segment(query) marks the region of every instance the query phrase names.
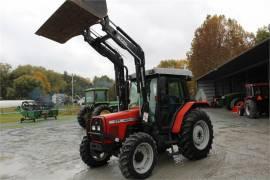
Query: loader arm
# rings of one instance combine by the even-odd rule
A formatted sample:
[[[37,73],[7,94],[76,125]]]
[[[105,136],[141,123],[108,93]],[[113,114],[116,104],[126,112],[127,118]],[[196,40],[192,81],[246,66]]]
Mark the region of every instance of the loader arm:
[[[114,65],[115,75],[116,91],[119,103],[119,110],[126,110],[128,109],[129,97],[129,90],[128,75],[128,71],[127,67],[123,64],[123,59],[119,53],[115,50],[107,43],[106,43],[104,38],[99,37],[90,31],[90,29],[86,29],[82,34],[84,36],[84,40],[98,52],[103,56],[108,58]]]
[[[105,40],[108,38],[112,39],[112,40],[122,48],[129,52],[133,57],[134,58],[136,74],[137,88],[138,93],[142,94],[143,102],[142,106],[141,111],[143,115],[145,111],[147,114],[149,110],[149,103],[148,103],[146,87],[145,80],[145,58],[144,53],[141,47],[123,30],[119,27],[114,24],[109,18],[110,17],[106,16],[100,22],[102,29],[106,34],[103,38]]]
[[[145,78],[145,57],[142,49],[130,36],[119,27],[114,24],[109,18],[107,14],[107,7],[106,0],[97,0],[93,1],[87,0],[66,0],[38,30],[35,34],[43,36],[59,43],[64,43],[76,36],[83,35],[86,42],[88,42],[97,52],[106,57],[114,64],[117,86],[121,109],[127,109],[128,100],[127,99],[128,95],[127,91],[128,87],[127,80],[127,75],[125,78],[125,68],[127,74],[127,69],[124,65],[123,59],[114,47],[105,42],[110,39],[123,49],[127,51],[133,56],[135,64],[136,70],[137,91],[140,93],[143,99],[143,103],[141,109],[142,114],[146,116],[149,108],[147,97]],[[90,27],[96,24],[100,24],[105,34],[104,36],[96,35],[91,31]]]
[[[143,101],[141,113],[148,112],[148,104],[146,88],[145,81],[145,60],[144,53],[141,47],[129,36],[119,27],[114,24],[107,15],[105,18],[101,19],[99,23],[102,27],[102,29],[106,34],[103,36],[98,36],[93,32],[92,32],[90,26],[88,29],[84,30],[83,35],[85,39],[97,52],[111,60],[115,66],[116,76],[119,78],[120,86],[125,84],[120,81],[124,76],[123,67],[125,67],[121,55],[116,51],[114,47],[110,46],[106,41],[110,39],[112,40],[123,49],[129,52],[133,56],[135,64],[136,71],[137,91],[142,95]],[[119,88],[119,92],[124,89]],[[121,102],[124,104],[129,101],[124,101],[126,102]],[[119,97],[121,101],[121,96],[119,96]],[[119,67],[120,71],[118,73]]]

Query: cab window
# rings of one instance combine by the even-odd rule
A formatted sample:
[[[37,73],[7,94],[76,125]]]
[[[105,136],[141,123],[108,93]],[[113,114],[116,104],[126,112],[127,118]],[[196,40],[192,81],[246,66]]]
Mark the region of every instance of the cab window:
[[[169,103],[172,104],[179,104],[183,103],[184,95],[184,91],[183,86],[180,80],[178,79],[170,79],[168,82],[167,90],[169,91],[167,92],[169,99]]]
[[[87,103],[91,103],[94,102],[94,91],[88,91],[90,92],[86,92],[86,101]]]
[[[155,79],[151,79],[149,87],[149,94],[148,99],[149,97],[149,117],[150,121],[152,121],[153,122],[155,118],[156,106],[157,101],[156,103],[157,89],[157,78],[153,78]]]
[[[106,91],[96,91],[95,94],[95,101],[100,102],[102,101],[106,101],[107,99]]]

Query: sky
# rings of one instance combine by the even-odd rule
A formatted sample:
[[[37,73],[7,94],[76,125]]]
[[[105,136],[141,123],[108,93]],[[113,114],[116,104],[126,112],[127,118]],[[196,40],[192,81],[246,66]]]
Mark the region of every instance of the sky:
[[[190,49],[191,43],[194,36],[194,32],[203,22],[208,14],[223,14],[226,16],[237,20],[243,27],[247,31],[255,33],[259,27],[270,24],[270,0],[264,0],[168,0],[107,0],[108,14],[111,20],[123,29],[143,48],[146,58],[146,68],[148,69],[157,66],[161,60],[170,59],[184,59],[187,51]],[[65,71],[86,77],[91,79],[95,76],[107,75],[113,78],[114,74],[113,65],[105,58],[100,55],[87,44],[83,40],[82,36],[78,36],[70,40],[64,44],[60,44],[50,40],[34,34],[37,30],[65,0],[35,0],[7,1],[2,0],[0,8],[0,63],[9,63],[14,69],[19,65],[32,64],[30,65],[41,66],[62,73]],[[125,59],[125,63],[129,68],[131,73],[134,72],[134,62],[131,56],[126,53],[121,51]]]

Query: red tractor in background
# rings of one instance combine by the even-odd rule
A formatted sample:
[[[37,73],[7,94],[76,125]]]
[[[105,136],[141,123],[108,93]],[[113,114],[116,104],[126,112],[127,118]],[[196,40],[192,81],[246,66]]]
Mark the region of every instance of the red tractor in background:
[[[119,112],[103,115],[93,117],[86,122],[86,135],[83,139],[80,146],[80,154],[84,163],[91,167],[101,166],[107,163],[112,155],[119,157],[119,166],[122,173],[126,178],[146,178],[150,176],[157,161],[158,152],[166,151],[167,148],[171,148],[172,154],[180,153],[190,160],[196,160],[204,158],[208,155],[212,146],[213,138],[213,128],[209,116],[199,108],[209,105],[205,102],[198,102],[190,100],[187,88],[186,81],[190,79],[191,72],[184,70],[156,68],[145,72],[145,57],[142,48],[124,31],[113,23],[107,15],[107,6],[105,0],[86,1],[84,0],[67,0],[45,23],[36,33],[60,43],[64,43],[71,38],[81,34],[86,42],[99,53],[103,56],[108,58],[115,65],[116,85],[119,98]],[[123,64],[123,59],[116,48],[108,42],[112,41],[121,48],[127,51],[134,59],[136,73],[128,77],[128,68]],[[95,24],[101,25],[102,35],[91,28]],[[177,153],[174,146],[178,147]]]
[[[261,115],[265,113],[265,114],[269,114],[269,83],[255,83],[253,84],[247,84],[245,85],[246,89],[246,96],[244,99],[244,103],[241,105],[240,106],[238,110],[239,115],[242,116],[245,114],[247,117],[252,118],[257,118]]]

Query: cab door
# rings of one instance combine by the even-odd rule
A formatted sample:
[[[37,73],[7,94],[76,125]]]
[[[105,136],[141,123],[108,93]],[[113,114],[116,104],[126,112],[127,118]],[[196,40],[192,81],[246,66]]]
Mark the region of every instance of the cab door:
[[[159,97],[159,121],[160,127],[166,128],[165,129],[170,127],[173,117],[175,113],[184,103],[184,87],[180,78],[170,77],[161,77],[160,80],[160,84],[159,88],[160,92]]]

